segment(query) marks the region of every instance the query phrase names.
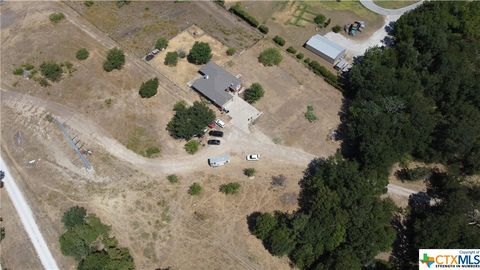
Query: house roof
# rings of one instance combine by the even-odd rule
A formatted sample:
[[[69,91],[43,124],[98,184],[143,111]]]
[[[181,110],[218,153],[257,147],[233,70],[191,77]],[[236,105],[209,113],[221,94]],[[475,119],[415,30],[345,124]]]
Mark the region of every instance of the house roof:
[[[317,34],[313,36],[305,43],[309,46],[321,52],[326,55],[332,59],[336,59],[339,55],[345,52],[345,48],[341,47],[341,46],[318,34]]]
[[[200,92],[218,105],[222,106],[230,100],[234,96],[225,90],[231,87],[236,88],[241,84],[240,79],[234,76],[225,70],[221,67],[212,62],[210,62],[200,68],[200,73],[204,75],[202,78],[195,80],[192,86],[198,91]]]

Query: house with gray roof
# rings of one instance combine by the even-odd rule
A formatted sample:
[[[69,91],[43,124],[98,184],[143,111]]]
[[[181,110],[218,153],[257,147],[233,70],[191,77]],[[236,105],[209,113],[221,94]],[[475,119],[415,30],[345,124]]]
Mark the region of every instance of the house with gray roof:
[[[224,109],[225,107],[233,98],[232,92],[238,91],[241,87],[241,83],[240,79],[231,74],[223,68],[212,62],[208,62],[206,65],[202,66],[199,71],[203,76],[193,82],[192,87],[210,100],[218,106]]]
[[[316,34],[309,39],[305,44],[305,48],[320,56],[329,62],[334,64],[340,60],[345,54],[346,50],[342,47],[334,42],[318,34]]]

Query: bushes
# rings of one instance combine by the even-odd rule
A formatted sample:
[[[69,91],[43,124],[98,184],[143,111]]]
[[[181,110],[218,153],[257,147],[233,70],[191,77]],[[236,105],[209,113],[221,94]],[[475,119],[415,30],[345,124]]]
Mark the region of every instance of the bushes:
[[[179,181],[179,177],[177,175],[173,174],[167,176],[167,180],[171,183],[178,183]]]
[[[338,79],[337,75],[334,74],[321,65],[316,61],[312,61],[308,63],[309,67],[312,69],[315,74],[323,76],[326,82],[337,88],[339,88]]]
[[[109,49],[107,56],[107,57],[103,65],[104,70],[108,72],[113,71],[111,70],[116,69],[120,70],[123,66],[125,62],[125,56],[123,50],[122,50],[118,48],[114,48],[110,50]]]
[[[303,61],[308,65],[312,62],[311,61],[310,58],[307,58]]]
[[[185,144],[184,148],[188,154],[194,154],[198,151],[200,144],[201,143],[195,140],[190,140]]]
[[[156,95],[158,86],[158,78],[154,78],[142,83],[142,84],[139,91],[139,95],[143,98],[149,98],[155,95]]]
[[[223,184],[221,185],[219,189],[219,191],[223,193],[228,195],[230,194],[234,194],[238,193],[239,188],[240,190],[241,185],[237,182],[231,182],[233,183]]]
[[[302,60],[304,58],[304,54],[303,53],[299,53],[296,55],[297,59]]]
[[[186,57],[186,52],[182,49],[181,49],[177,51],[178,55],[178,57],[182,59]]]
[[[145,151],[145,156],[149,158],[151,158],[156,156],[160,153],[160,149],[159,148],[155,146],[150,146],[152,147],[148,147]]]
[[[245,91],[244,98],[247,102],[251,104],[254,103],[264,96],[264,91],[262,86],[258,83],[254,83]]]
[[[85,223],[85,219],[86,215],[87,212],[85,208],[77,206],[73,207],[72,207],[65,212],[62,218],[62,222],[67,229],[70,229],[78,225],[81,225]]]
[[[226,54],[229,56],[231,56],[235,54],[236,53],[236,49],[232,47],[231,47],[227,49]]]
[[[418,167],[410,169],[408,168],[404,168],[395,172],[395,175],[401,180],[415,181],[419,180],[424,179],[430,176],[431,173],[431,169],[424,167]]]
[[[343,28],[339,25],[336,25],[332,27],[332,31],[336,33],[339,33],[342,29]]]
[[[270,66],[277,65],[281,62],[283,58],[278,49],[274,48],[269,48],[267,49],[266,49],[260,54],[258,59],[260,63],[261,63],[265,66]]]
[[[21,68],[16,68],[13,70],[13,74],[16,75],[23,75],[23,73],[24,69],[20,67]]]
[[[163,37],[158,38],[155,44],[155,48],[161,50],[165,49],[166,47],[167,49],[168,44],[168,40]]]
[[[323,14],[319,14],[314,18],[314,22],[318,25],[323,26],[324,22],[325,24],[326,18]]]
[[[307,110],[305,114],[305,118],[310,122],[314,122],[314,121],[318,120],[318,118],[315,114],[313,110],[313,106],[309,105],[307,106]]]
[[[170,66],[176,66],[178,61],[178,53],[176,52],[168,52],[166,55],[164,62],[165,65]]]
[[[212,56],[211,49],[208,43],[202,42],[200,42],[196,41],[189,53],[187,58],[190,63],[196,64],[198,65],[205,64],[210,60]]]
[[[245,176],[251,177],[255,175],[256,171],[254,168],[247,168],[243,170],[244,175],[247,175]]]
[[[205,127],[215,119],[215,113],[209,108],[205,104],[198,102],[194,102],[193,106],[189,107],[183,106],[175,106],[175,115],[167,125],[167,129],[172,137],[179,139],[184,139],[189,140],[194,136],[202,133]]]
[[[95,1],[89,0],[85,1],[84,0],[84,5],[89,8],[89,7],[93,6],[94,2]]]
[[[61,77],[63,73],[61,66],[54,62],[44,62],[40,65],[40,69],[43,76],[52,81],[58,81]]]
[[[86,48],[82,48],[78,50],[76,54],[76,58],[79,60],[84,60],[88,58],[89,57],[89,53],[87,49]]]
[[[287,52],[291,53],[292,54],[296,54],[297,50],[294,48],[290,46],[290,47],[287,48]]]
[[[281,37],[277,35],[273,38],[273,40],[274,42],[281,46],[284,46],[285,42],[285,40]]]
[[[269,32],[269,28],[265,25],[260,25],[258,28],[260,31],[261,32],[265,34],[267,34]]]
[[[193,183],[189,188],[188,193],[193,196],[198,195],[202,192],[203,189],[202,188],[199,183]]]
[[[49,17],[50,21],[54,23],[58,23],[59,22],[65,18],[65,15],[62,13],[53,13],[49,15]]]
[[[243,19],[249,24],[255,27],[256,28],[258,27],[259,23],[254,17],[249,14],[241,7],[240,3],[237,3],[228,10],[233,13]]]

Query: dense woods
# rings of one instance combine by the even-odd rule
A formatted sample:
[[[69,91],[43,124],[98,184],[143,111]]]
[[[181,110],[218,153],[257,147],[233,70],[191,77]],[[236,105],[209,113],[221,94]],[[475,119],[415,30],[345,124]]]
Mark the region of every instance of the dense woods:
[[[472,216],[480,207],[480,190],[477,186],[465,183],[465,175],[480,172],[480,82],[479,78],[480,2],[426,2],[414,11],[404,15],[395,23],[392,47],[370,49],[343,78],[343,89],[346,100],[346,108],[341,133],[344,139],[341,153],[332,158],[312,161],[301,182],[300,209],[293,213],[254,213],[249,216],[250,229],[273,255],[280,256],[287,255],[299,269],[375,269],[381,265],[382,269],[417,269],[419,248],[479,248],[480,228],[472,224]],[[447,173],[433,172],[428,181],[428,194],[418,194],[411,198],[409,214],[393,217],[396,210],[391,201],[380,197],[386,190],[388,173],[393,163],[413,159],[429,162],[439,162],[447,165]],[[392,251],[391,263],[375,264],[375,256],[381,251]]]

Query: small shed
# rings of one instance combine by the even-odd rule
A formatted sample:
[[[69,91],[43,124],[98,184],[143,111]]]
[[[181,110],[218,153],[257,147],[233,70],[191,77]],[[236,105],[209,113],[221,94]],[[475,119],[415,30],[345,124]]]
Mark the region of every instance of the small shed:
[[[224,155],[215,157],[213,157],[208,159],[208,162],[211,167],[217,167],[225,165],[230,162],[230,156],[227,154]]]
[[[321,35],[317,34],[309,39],[305,44],[305,48],[311,51],[320,56],[332,64],[334,64],[342,58],[345,54],[346,49],[337,44]]]

